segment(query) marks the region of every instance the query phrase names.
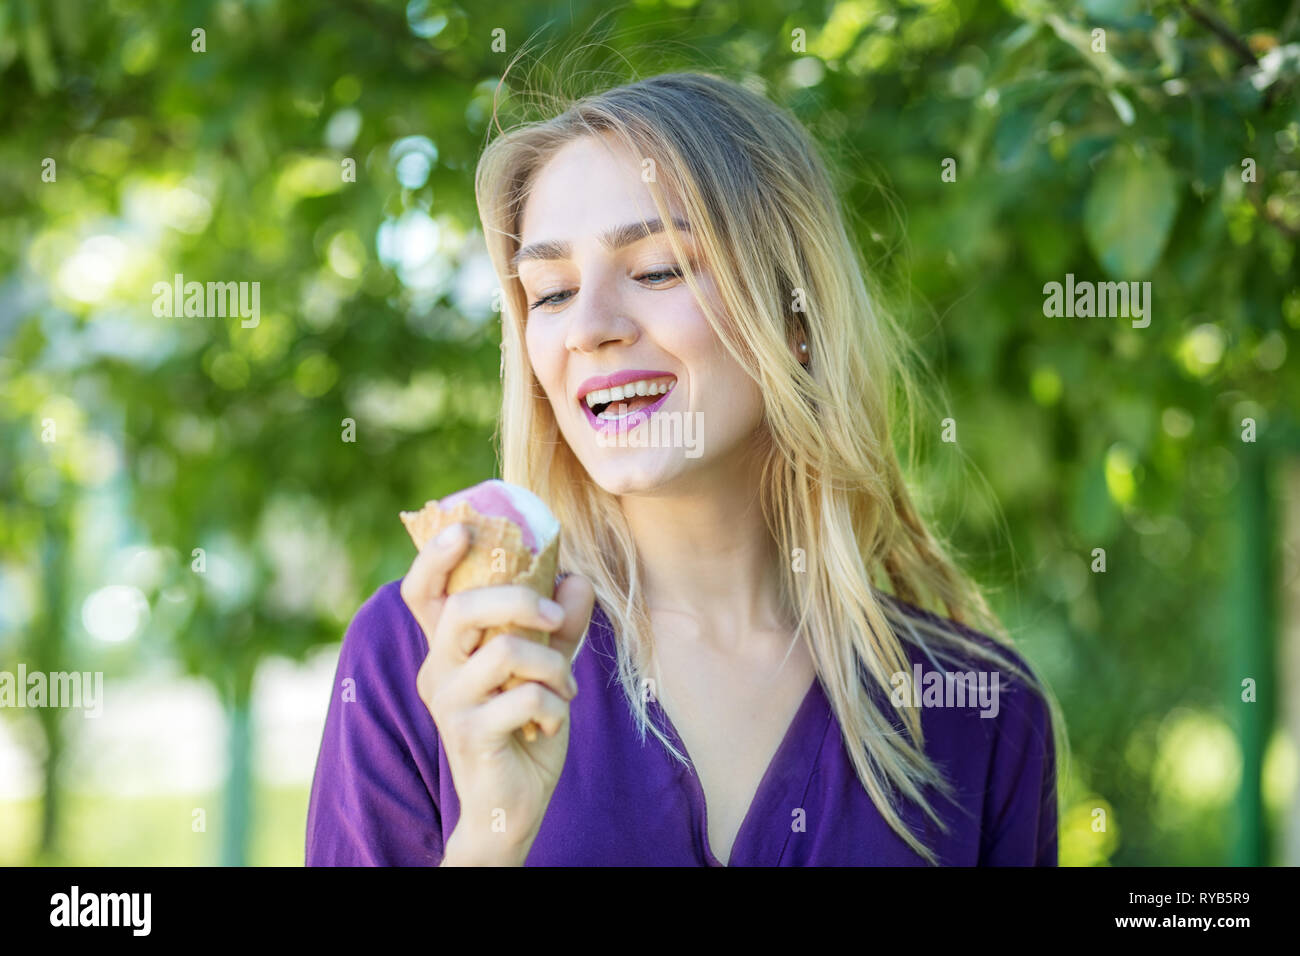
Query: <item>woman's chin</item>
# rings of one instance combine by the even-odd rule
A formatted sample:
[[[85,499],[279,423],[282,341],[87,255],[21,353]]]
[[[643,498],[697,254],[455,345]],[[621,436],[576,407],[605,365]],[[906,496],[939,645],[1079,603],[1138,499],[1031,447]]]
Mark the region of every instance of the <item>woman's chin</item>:
[[[593,481],[611,495],[628,495],[651,494],[665,491],[682,472],[686,463],[679,449],[657,449],[597,448],[584,464]]]

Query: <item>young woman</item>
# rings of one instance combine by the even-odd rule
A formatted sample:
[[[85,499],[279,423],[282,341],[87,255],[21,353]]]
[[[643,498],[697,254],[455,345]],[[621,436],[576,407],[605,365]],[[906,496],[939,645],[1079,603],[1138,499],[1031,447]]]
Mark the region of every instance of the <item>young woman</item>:
[[[895,332],[869,292],[824,166],[799,124],[762,97],[714,75],[661,74],[577,101],[559,116],[513,129],[487,146],[475,184],[488,246],[504,290],[502,477],[537,492],[562,522],[561,579],[552,603],[522,588],[490,587],[445,596],[444,581],[469,544],[463,527],[423,547],[405,578],[381,587],[359,611],[345,639],[310,801],[307,864],[510,865],[1053,865],[1057,862],[1055,754],[1049,695],[1004,639],[980,594],[922,523],[909,497],[891,441],[889,395],[904,371]],[[502,636],[473,651],[483,628],[505,624],[552,631],[550,647]],[[533,719],[546,731],[531,743],[516,732]],[[512,674],[528,682],[498,693]]]

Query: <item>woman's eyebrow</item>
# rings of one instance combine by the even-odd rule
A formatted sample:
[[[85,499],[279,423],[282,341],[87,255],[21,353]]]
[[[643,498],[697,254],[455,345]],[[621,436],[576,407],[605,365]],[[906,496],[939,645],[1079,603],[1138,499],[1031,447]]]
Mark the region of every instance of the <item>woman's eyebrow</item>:
[[[661,219],[656,218],[647,222],[633,222],[609,230],[600,237],[601,244],[613,251],[641,240],[653,234],[663,232],[665,227]],[[513,255],[510,261],[511,268],[516,270],[523,260],[549,260],[570,258],[572,250],[570,242],[559,240],[544,240],[525,246]],[[689,224],[683,219],[674,217],[671,222],[677,230],[690,233]]]

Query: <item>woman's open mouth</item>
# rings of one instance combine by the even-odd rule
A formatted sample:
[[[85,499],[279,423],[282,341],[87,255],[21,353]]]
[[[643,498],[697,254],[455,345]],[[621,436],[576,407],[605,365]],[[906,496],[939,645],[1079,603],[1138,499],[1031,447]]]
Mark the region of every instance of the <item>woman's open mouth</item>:
[[[578,400],[591,426],[602,431],[615,427],[635,426],[645,419],[666,401],[677,381],[674,375],[646,375],[612,387],[591,390]]]

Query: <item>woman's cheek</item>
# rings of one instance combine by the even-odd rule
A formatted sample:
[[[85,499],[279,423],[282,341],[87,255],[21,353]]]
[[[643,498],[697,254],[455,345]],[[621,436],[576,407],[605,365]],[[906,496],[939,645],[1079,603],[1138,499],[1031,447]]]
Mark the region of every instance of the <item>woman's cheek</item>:
[[[682,308],[663,313],[656,337],[662,349],[698,374],[718,365],[723,356],[729,355],[697,304],[693,300]]]
[[[534,323],[530,322],[525,329],[525,345],[534,374],[548,395],[553,397],[556,384],[562,371],[561,365],[562,357],[557,353],[545,333]]]

